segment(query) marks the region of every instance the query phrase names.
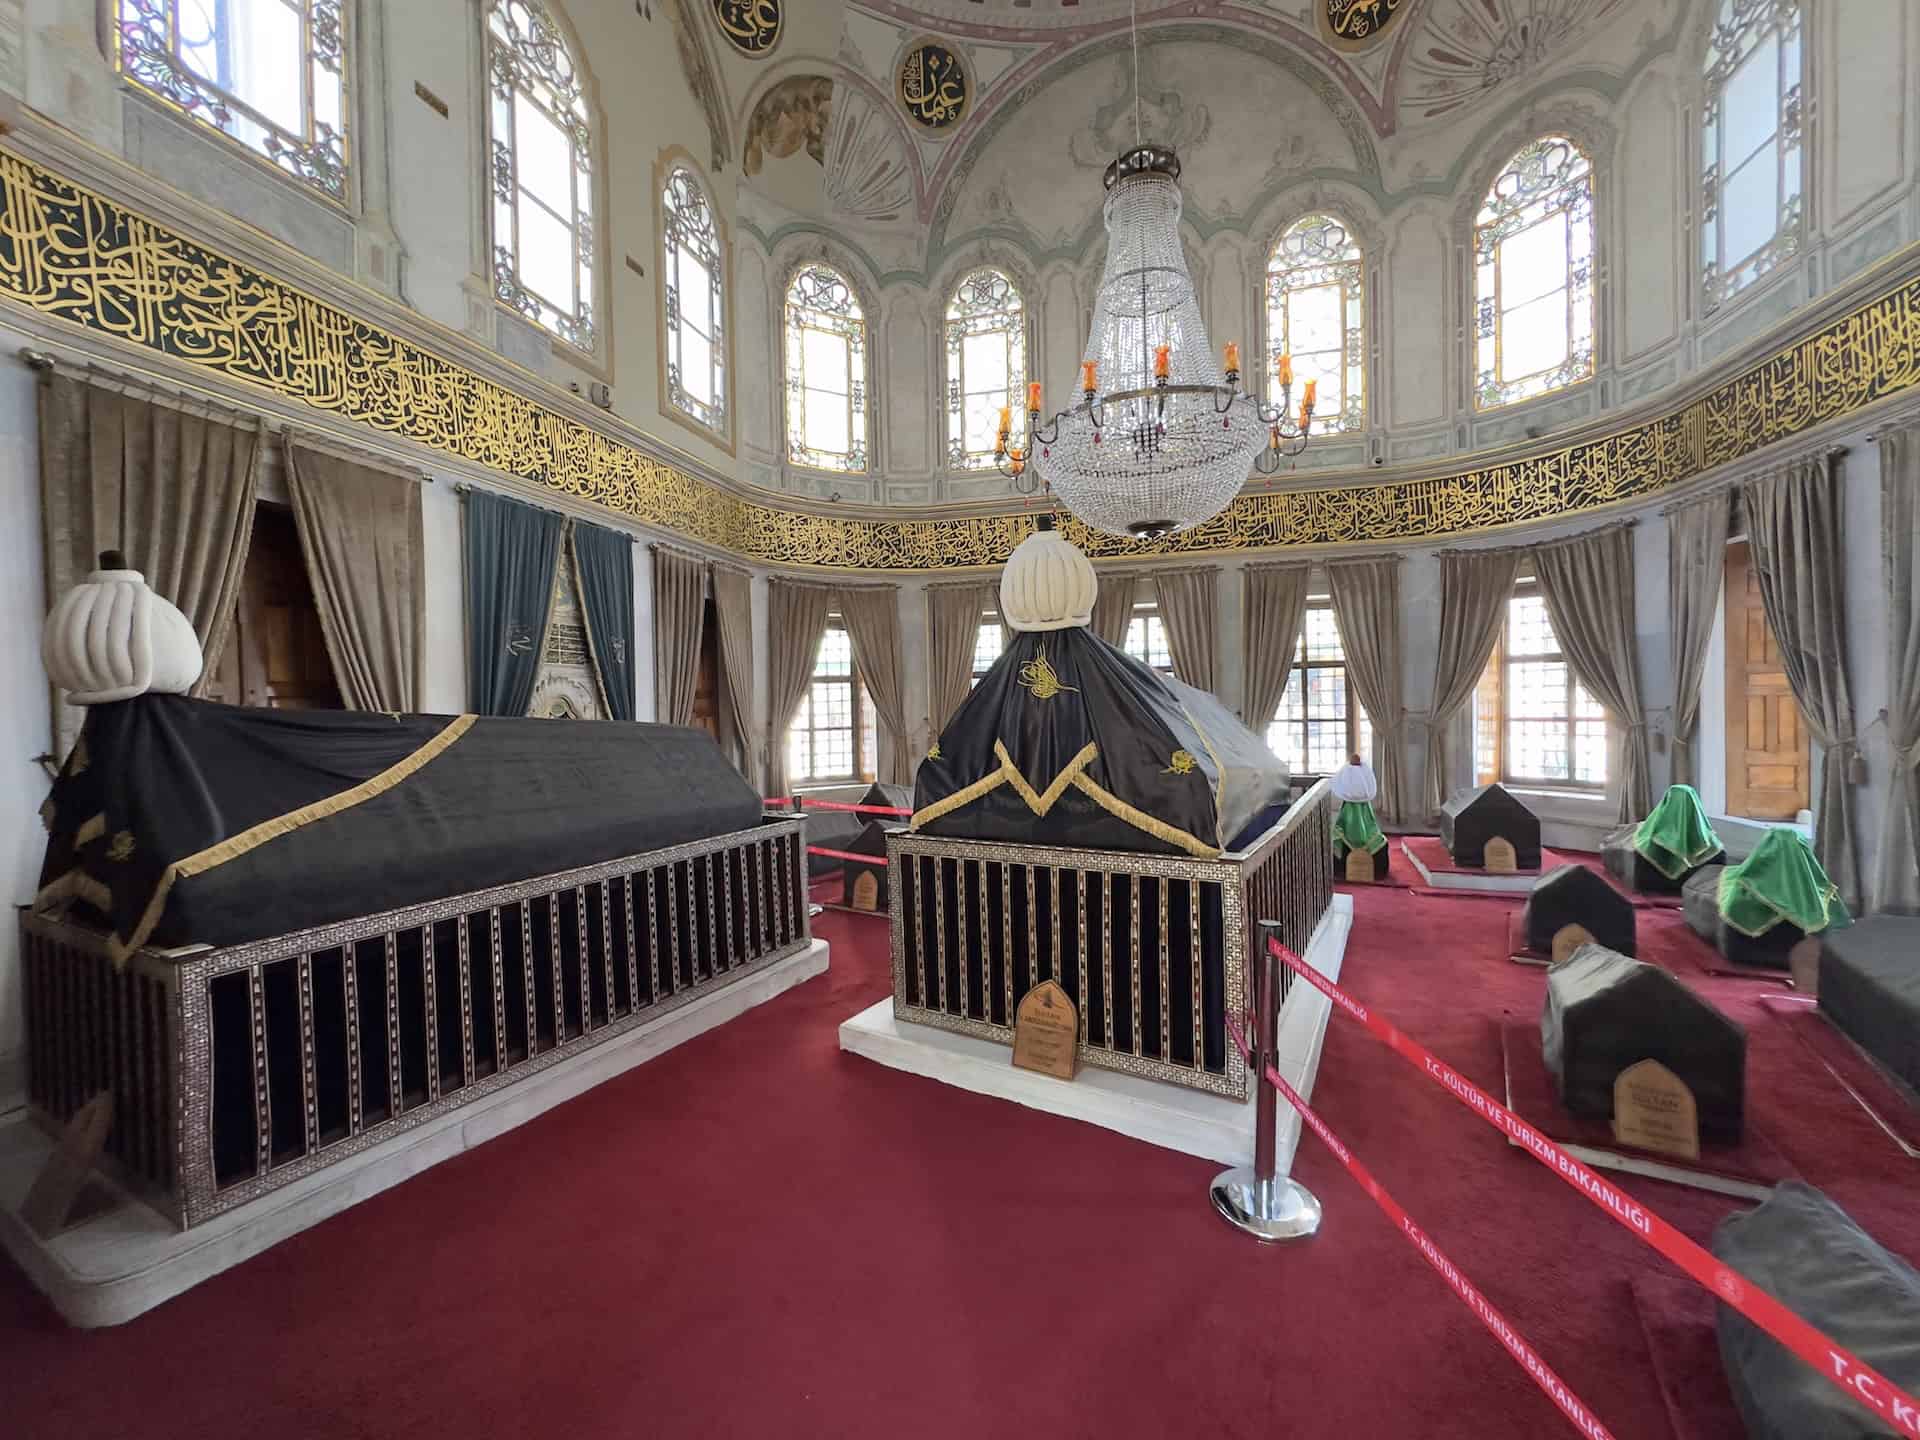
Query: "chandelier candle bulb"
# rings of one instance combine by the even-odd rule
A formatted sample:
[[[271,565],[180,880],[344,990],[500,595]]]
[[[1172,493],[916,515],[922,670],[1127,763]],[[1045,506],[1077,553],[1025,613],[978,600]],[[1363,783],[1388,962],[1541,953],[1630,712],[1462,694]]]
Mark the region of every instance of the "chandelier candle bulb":
[[[1086,360],[1081,364],[1082,382],[1082,388],[1084,392],[1090,395],[1096,391],[1097,362],[1091,360]]]
[[[1230,376],[1237,374],[1240,368],[1240,356],[1238,342],[1226,342],[1224,349],[1224,370]]]
[[[1311,411],[1315,404],[1317,389],[1317,379],[1308,379],[1305,384],[1303,399],[1305,409]]]
[[[1277,354],[1277,376],[1279,384],[1283,387],[1290,387],[1293,379],[1293,371],[1291,359],[1289,352],[1282,351]]]
[[[1042,391],[1041,382],[1033,381],[1028,384],[1028,409],[1031,414],[1038,415],[1041,409]]]
[[[1169,378],[1171,349],[1170,345],[1162,344],[1155,347],[1155,354],[1153,372],[1156,379],[1163,380]]]

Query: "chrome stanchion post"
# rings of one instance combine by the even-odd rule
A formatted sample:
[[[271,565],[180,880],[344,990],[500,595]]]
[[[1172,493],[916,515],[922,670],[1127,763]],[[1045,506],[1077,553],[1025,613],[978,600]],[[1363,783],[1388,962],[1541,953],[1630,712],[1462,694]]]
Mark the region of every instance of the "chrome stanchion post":
[[[1271,952],[1269,941],[1281,938],[1280,922],[1263,921],[1258,924],[1255,958],[1255,1005],[1249,1062],[1256,1084],[1255,1156],[1252,1168],[1240,1167],[1223,1173],[1212,1182],[1211,1197],[1216,1211],[1230,1224],[1264,1242],[1307,1237],[1317,1231],[1321,1217],[1320,1203],[1310,1192],[1289,1177],[1277,1174],[1277,1091],[1266,1075],[1267,1066],[1275,1062],[1282,990],[1282,962]]]

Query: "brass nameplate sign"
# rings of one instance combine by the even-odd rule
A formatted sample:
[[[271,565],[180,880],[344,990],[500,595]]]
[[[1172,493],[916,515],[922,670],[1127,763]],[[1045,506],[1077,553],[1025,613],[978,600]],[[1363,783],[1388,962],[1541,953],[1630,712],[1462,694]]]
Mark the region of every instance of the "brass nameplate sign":
[[[1489,872],[1499,874],[1514,874],[1517,869],[1517,855],[1514,845],[1503,837],[1493,837],[1486,841],[1483,852],[1483,868]]]
[[[1358,847],[1348,850],[1345,862],[1345,879],[1351,882],[1371,883],[1376,878],[1373,853]]]
[[[1030,989],[1017,1006],[1013,1055],[1013,1065],[1066,1080],[1075,1079],[1078,1062],[1078,1016],[1075,1004],[1059,984],[1049,979]]]
[[[879,904],[879,885],[877,873],[867,869],[856,877],[852,889],[852,908],[864,911],[877,911]]]
[[[1696,1161],[1700,1153],[1696,1102],[1688,1086],[1668,1068],[1651,1058],[1628,1067],[1617,1076],[1614,1085],[1613,1133],[1619,1144]]]
[[[1554,935],[1551,942],[1551,957],[1556,964],[1565,960],[1582,944],[1597,943],[1595,938],[1585,927],[1578,924],[1569,924],[1560,928]]]

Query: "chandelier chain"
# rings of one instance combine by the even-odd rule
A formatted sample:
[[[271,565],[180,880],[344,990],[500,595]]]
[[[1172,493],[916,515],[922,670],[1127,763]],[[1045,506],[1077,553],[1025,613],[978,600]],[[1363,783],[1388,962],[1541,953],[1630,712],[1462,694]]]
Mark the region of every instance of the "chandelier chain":
[[[1143,143],[1142,134],[1138,20],[1138,0],[1130,0],[1130,27],[1133,65],[1134,113],[1137,146]]]

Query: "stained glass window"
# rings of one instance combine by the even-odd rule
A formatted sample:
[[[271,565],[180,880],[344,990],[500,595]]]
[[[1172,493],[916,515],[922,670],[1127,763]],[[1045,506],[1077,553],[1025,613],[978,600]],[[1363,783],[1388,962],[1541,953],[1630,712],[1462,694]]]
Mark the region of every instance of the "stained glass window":
[[[971,668],[970,689],[978,683],[999,659],[1006,646],[1006,629],[995,612],[986,612],[982,617],[977,633]]]
[[[1701,215],[1702,266],[1706,308],[1710,311],[1800,250],[1802,224],[1801,7],[1797,0],[1723,0],[1706,54]]]
[[[725,431],[725,345],[721,246],[713,211],[701,182],[683,165],[670,172],[664,187],[662,233],[668,399],[677,409],[715,431]]]
[[[861,303],[844,277],[826,265],[810,264],[798,269],[788,287],[785,304],[785,379],[787,399],[788,456],[795,463],[834,471],[859,472],[867,469],[866,363],[866,325]]]
[[[788,773],[792,784],[799,787],[873,779],[877,749],[877,716],[854,661],[851,639],[840,616],[831,614],[822,633],[809,686],[800,702],[788,731]]]
[[[498,300],[571,344],[589,352],[595,348],[593,305],[594,227],[592,200],[592,138],[584,82],[558,22],[541,0],[489,0],[487,32],[494,286]]]
[[[1594,220],[1591,164],[1586,155],[1566,137],[1548,135],[1525,146],[1503,167],[1477,214],[1474,248],[1476,275],[1476,372],[1474,394],[1476,408],[1487,409],[1545,394],[1590,378],[1594,372]]]
[[[1341,768],[1356,751],[1371,764],[1372,735],[1370,721],[1349,687],[1344,649],[1330,602],[1311,602],[1304,615],[1286,690],[1266,732],[1267,745],[1297,774],[1324,775]]]
[[[1511,599],[1499,648],[1475,695],[1475,764],[1478,777],[1513,783],[1598,788],[1607,782],[1607,724],[1605,708],[1578,682],[1558,643],[1544,598],[1531,580],[1523,580]]]
[[[1169,676],[1174,673],[1163,621],[1154,602],[1138,602],[1135,606],[1120,648],[1137,660]]]
[[[1308,380],[1317,381],[1315,427],[1330,431],[1359,430],[1365,422],[1364,257],[1359,244],[1339,221],[1323,213],[1303,217],[1286,228],[1270,253],[1266,279],[1267,354],[1265,358],[1269,400],[1277,404],[1281,396],[1275,361],[1282,351],[1290,354],[1296,388]]]
[[[117,0],[117,61],[126,78],[202,123],[210,125],[332,199],[348,199],[347,47],[350,0]]]
[[[955,468],[992,468],[1000,410],[1008,407],[1016,436],[1024,433],[1026,370],[1025,316],[1021,295],[1009,277],[996,269],[984,268],[969,273],[960,282],[947,307],[945,325],[948,463]]]

